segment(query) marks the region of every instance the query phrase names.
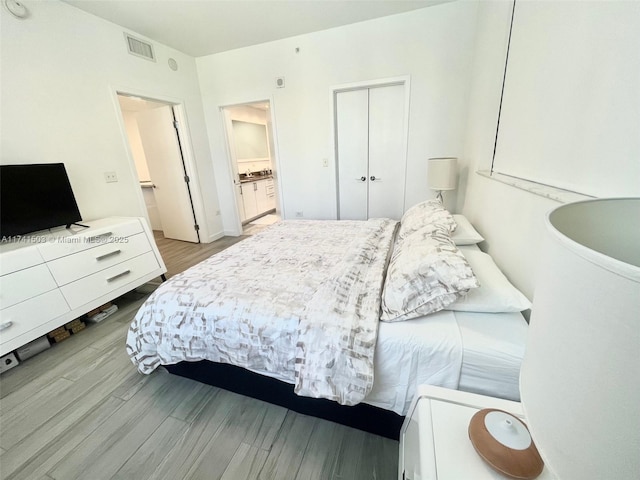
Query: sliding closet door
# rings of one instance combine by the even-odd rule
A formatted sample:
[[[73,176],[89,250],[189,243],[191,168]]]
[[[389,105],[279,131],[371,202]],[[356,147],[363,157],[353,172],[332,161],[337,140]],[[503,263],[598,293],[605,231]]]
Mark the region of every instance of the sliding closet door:
[[[403,213],[406,160],[405,97],[404,85],[399,84],[372,87],[336,93],[336,147],[338,167],[338,219],[361,220],[384,217],[400,219]]]
[[[379,218],[383,217],[400,219],[403,213],[404,205],[404,192],[406,163],[405,154],[404,123],[405,115],[404,110],[405,98],[403,85],[394,85],[369,89],[369,189],[368,218]]]
[[[367,218],[368,200],[368,89],[341,92],[336,95],[336,132],[338,167],[338,184],[339,206],[338,219],[362,220]]]

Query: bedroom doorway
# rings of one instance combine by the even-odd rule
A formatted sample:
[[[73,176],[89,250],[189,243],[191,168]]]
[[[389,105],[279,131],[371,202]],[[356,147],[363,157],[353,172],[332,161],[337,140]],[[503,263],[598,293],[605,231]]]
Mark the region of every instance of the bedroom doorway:
[[[178,117],[180,113],[176,104],[118,93],[118,100],[134,162],[152,230],[168,238],[200,244],[199,228],[196,216],[190,184],[191,180],[188,174],[184,156],[183,142],[180,135]]]
[[[229,155],[230,168],[232,173],[234,193],[239,222],[242,227],[243,234],[250,234],[280,219],[278,176],[276,164],[271,102],[265,100],[221,107]]]

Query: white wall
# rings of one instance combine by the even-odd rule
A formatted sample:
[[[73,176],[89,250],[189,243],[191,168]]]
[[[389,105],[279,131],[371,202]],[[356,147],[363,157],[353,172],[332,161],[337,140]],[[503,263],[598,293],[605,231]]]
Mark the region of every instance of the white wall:
[[[82,216],[86,220],[112,215],[145,215],[144,204],[132,162],[115,93],[116,89],[140,95],[183,103],[186,111],[206,219],[202,228],[212,237],[222,230],[221,218],[215,215],[218,202],[194,59],[177,51],[153,42],[157,58],[155,63],[128,54],[122,28],[79,10],[58,0],[34,1],[24,1],[31,14],[26,20],[17,20],[0,8],[1,26],[1,139],[0,160],[3,164],[65,162]],[[119,182],[107,184],[102,174],[107,171],[116,171]],[[169,69],[166,61],[171,57],[177,61],[179,68],[176,72]]]
[[[516,3],[509,53],[494,171],[598,197],[640,195],[640,2],[614,1],[591,1],[537,2],[525,1]]]
[[[124,110],[122,110],[122,114],[129,143],[131,152],[133,158],[139,181],[151,181],[151,177],[149,171],[144,149],[140,135],[135,112]]]
[[[475,55],[464,152],[460,162],[460,193],[458,197],[458,209],[469,218],[486,240],[482,245],[483,250],[490,252],[505,274],[529,299],[533,297],[537,251],[544,236],[544,219],[546,212],[559,204],[553,201],[478,175],[476,171],[490,168],[494,145],[512,3],[504,1],[484,1],[479,4],[477,36],[475,42]]]
[[[137,112],[122,109],[122,114],[129,143],[139,181],[142,182],[151,182],[151,178],[145,153],[137,122]],[[145,187],[141,187],[149,223],[152,230],[159,231],[163,230],[162,224],[156,201],[154,188]]]
[[[222,231],[224,225],[215,210],[222,209],[225,232],[236,227],[233,192],[220,106],[270,99],[276,120],[275,129],[285,215],[302,210],[307,218],[335,218],[335,169],[331,127],[331,86],[403,75],[411,75],[411,100],[408,162],[407,207],[433,195],[426,187],[426,159],[431,156],[459,155],[461,176],[459,190],[445,194],[452,209],[465,212],[488,241],[482,246],[492,254],[511,280],[531,299],[534,291],[537,250],[544,235],[544,216],[559,203],[476,175],[475,170],[489,168],[492,156],[507,41],[511,3],[506,1],[461,1],[193,60],[186,55],[153,42],[159,62],[152,63],[127,54],[121,28],[56,0],[24,2],[32,14],[27,20],[16,20],[1,9],[1,134],[0,159],[1,163],[66,162],[83,218],[91,219],[109,215],[145,215],[115,94],[116,89],[184,103],[186,108],[210,238]],[[120,182],[106,184],[102,173],[115,170]],[[180,69],[173,73],[166,64],[168,57],[177,59]],[[285,76],[285,89],[275,89],[275,77]],[[323,157],[331,160],[328,169],[322,166]]]
[[[285,218],[293,218],[294,212],[303,211],[306,218],[336,218],[336,195],[334,149],[332,141],[331,86],[406,75],[411,76],[411,104],[410,108],[406,203],[408,207],[435,194],[426,188],[426,161],[429,156],[460,155],[462,151],[477,5],[473,2],[456,2],[251,47],[199,58],[197,64],[218,189],[220,195],[225,231],[235,224],[233,206],[234,196],[224,140],[223,118],[218,107],[271,98],[275,117],[276,154]],[[275,88],[275,77],[285,76],[285,88]],[[329,158],[329,167],[323,167],[322,158]]]
[[[249,105],[237,105],[239,106],[228,107],[229,116],[231,120],[236,120],[265,125],[267,124],[267,114],[265,110],[253,107]]]
[[[511,281],[531,299],[534,294],[538,253],[546,231],[544,223],[546,214],[561,203],[476,175],[476,170],[488,170],[491,166],[500,98],[512,2],[483,0],[479,3],[477,36],[475,42],[475,53],[474,66],[471,76],[473,83],[469,102],[468,119],[463,155],[460,165],[462,173],[458,198],[458,207],[474,224],[486,239],[482,249],[489,251]],[[628,168],[616,174],[622,179],[634,172],[633,162],[638,162],[638,158],[629,158]],[[578,109],[568,113],[577,121],[582,117]],[[535,128],[543,132],[551,126],[539,123]],[[583,2],[586,9],[591,2]],[[501,117],[501,131],[505,120]]]

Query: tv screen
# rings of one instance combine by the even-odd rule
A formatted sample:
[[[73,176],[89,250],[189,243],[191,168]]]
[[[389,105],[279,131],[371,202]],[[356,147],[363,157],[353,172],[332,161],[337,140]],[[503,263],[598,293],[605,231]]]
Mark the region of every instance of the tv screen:
[[[4,238],[30,233],[63,225],[70,225],[81,220],[81,216],[63,163],[54,163],[52,164],[0,165],[0,235]]]

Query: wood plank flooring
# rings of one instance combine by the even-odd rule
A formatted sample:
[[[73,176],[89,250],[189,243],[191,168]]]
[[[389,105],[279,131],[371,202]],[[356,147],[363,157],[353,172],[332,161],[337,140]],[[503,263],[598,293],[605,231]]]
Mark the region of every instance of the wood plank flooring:
[[[246,238],[249,235],[244,235],[237,237],[224,237],[209,244],[201,243],[199,244],[165,238],[162,232],[154,231],[154,237],[159,250],[167,268],[166,278],[168,278],[187,269],[189,267],[196,264],[205,259]]]
[[[26,480],[189,479],[334,480],[391,479],[397,478],[398,442],[309,416],[301,415],[283,408],[159,371],[149,375],[140,375],[127,357],[124,346],[129,322],[155,285],[149,284],[116,300],[119,311],[98,324],[90,326],[78,334],[0,375],[0,479],[5,480]],[[222,238],[207,245],[156,239],[171,275],[243,238]]]

